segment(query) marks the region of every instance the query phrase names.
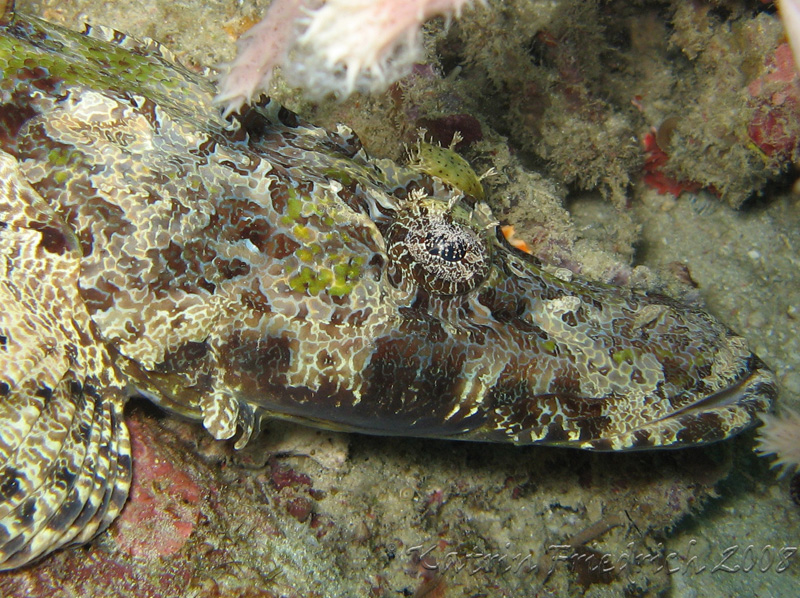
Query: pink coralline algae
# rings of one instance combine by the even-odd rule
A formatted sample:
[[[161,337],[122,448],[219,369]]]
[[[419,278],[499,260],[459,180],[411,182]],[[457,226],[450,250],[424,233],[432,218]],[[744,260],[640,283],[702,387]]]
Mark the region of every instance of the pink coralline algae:
[[[313,503],[309,499],[302,497],[297,497],[286,502],[286,509],[289,514],[300,522],[302,523],[308,520],[312,513],[313,509]]]
[[[655,132],[649,132],[644,137],[643,142],[645,154],[644,173],[643,180],[646,185],[654,189],[660,194],[670,194],[678,198],[684,192],[692,193],[701,189],[703,185],[694,181],[679,180],[667,174],[664,170],[669,156],[662,150],[657,141]]]
[[[135,557],[151,558],[171,555],[178,552],[188,540],[198,520],[202,493],[200,487],[182,470],[177,468],[169,461],[164,459],[164,453],[154,450],[157,440],[152,436],[152,431],[133,418],[129,423],[133,456],[135,465],[129,501],[113,528],[117,545],[123,551]]]
[[[269,463],[270,473],[270,480],[276,490],[280,491],[285,488],[300,489],[311,486],[311,479],[307,474],[299,473],[292,469],[280,464],[276,459],[271,459]]]
[[[751,82],[747,89],[755,107],[753,116],[748,126],[748,136],[766,156],[780,160],[796,159],[800,140],[800,81],[789,43],[782,43],[766,61],[767,73]]]
[[[293,469],[281,464],[276,459],[269,459],[269,480],[277,493],[273,495],[277,504],[282,504],[286,512],[298,521],[304,523],[314,514],[314,501],[324,497],[324,493],[313,489],[311,477],[306,474],[297,472]]]

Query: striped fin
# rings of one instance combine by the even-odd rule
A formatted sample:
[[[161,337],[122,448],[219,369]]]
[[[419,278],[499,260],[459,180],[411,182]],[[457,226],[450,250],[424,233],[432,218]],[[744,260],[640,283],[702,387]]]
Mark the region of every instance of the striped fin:
[[[117,516],[127,496],[131,472],[130,442],[122,415],[124,387],[79,297],[77,285],[80,251],[75,237],[19,174],[14,157],[0,151],[0,304],[4,305],[0,313],[0,570],[18,567],[62,546],[87,541]]]

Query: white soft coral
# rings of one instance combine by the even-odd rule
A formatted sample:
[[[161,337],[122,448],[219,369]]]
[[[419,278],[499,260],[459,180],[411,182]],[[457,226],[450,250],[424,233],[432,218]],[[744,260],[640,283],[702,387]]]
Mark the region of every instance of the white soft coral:
[[[284,62],[291,44],[297,33],[297,22],[306,4],[299,0],[274,0],[263,19],[249,30],[239,39],[237,56],[233,62],[223,65],[218,94],[214,99],[215,104],[223,106],[225,117],[241,108],[243,104],[250,102],[256,93],[267,89],[275,67]]]
[[[792,50],[796,66],[800,69],[800,0],[776,0],[789,43]]]
[[[781,474],[792,472],[800,468],[800,414],[785,407],[781,416],[766,414],[760,416],[764,424],[758,431],[758,444],[755,450],[764,455],[775,455],[778,459],[771,465],[782,470]]]
[[[315,10],[319,3],[311,0],[275,0],[262,21],[244,35],[239,44],[239,54],[221,78],[219,94],[214,101],[224,107],[226,115],[237,110],[257,93],[267,89],[274,67],[281,64],[289,84],[301,87],[312,97],[321,97],[331,93],[343,99],[355,91],[380,92],[408,72],[421,55],[420,30],[422,24],[431,17],[458,15],[463,6],[472,0],[330,0]]]

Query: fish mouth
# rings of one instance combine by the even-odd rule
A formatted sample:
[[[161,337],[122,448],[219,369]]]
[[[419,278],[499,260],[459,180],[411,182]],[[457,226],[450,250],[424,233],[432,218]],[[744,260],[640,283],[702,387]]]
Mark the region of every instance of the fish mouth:
[[[702,412],[733,406],[743,406],[754,401],[767,401],[766,406],[758,411],[768,411],[777,394],[777,386],[775,374],[764,366],[758,359],[760,367],[751,368],[748,375],[738,380],[734,384],[709,395],[700,400],[675,411],[664,419],[679,417],[687,413]]]
[[[633,451],[637,450],[682,448],[713,443],[732,437],[758,424],[758,415],[769,411],[778,393],[776,377],[757,357],[752,356],[748,363],[748,373],[730,385],[641,427],[613,437],[589,442],[587,448],[598,450],[618,450]]]

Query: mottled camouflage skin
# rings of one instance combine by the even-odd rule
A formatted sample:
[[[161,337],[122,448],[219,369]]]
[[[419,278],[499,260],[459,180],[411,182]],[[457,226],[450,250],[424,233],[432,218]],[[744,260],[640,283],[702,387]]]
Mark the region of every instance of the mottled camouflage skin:
[[[211,106],[214,89],[206,79],[174,64],[161,47],[104,31],[81,36],[33,19],[7,16],[0,32],[0,301],[0,564],[11,569],[63,545],[87,541],[116,516],[127,494],[130,476],[129,443],[121,412],[126,397],[140,393],[181,414],[201,418],[213,436],[246,442],[262,414],[366,433],[557,445],[604,450],[686,446],[719,440],[749,427],[775,396],[774,378],[742,341],[707,314],[662,297],[553,277],[499,236],[487,208],[419,170],[368,158],[349,129],[325,132],[272,105],[248,111],[231,124]]]

